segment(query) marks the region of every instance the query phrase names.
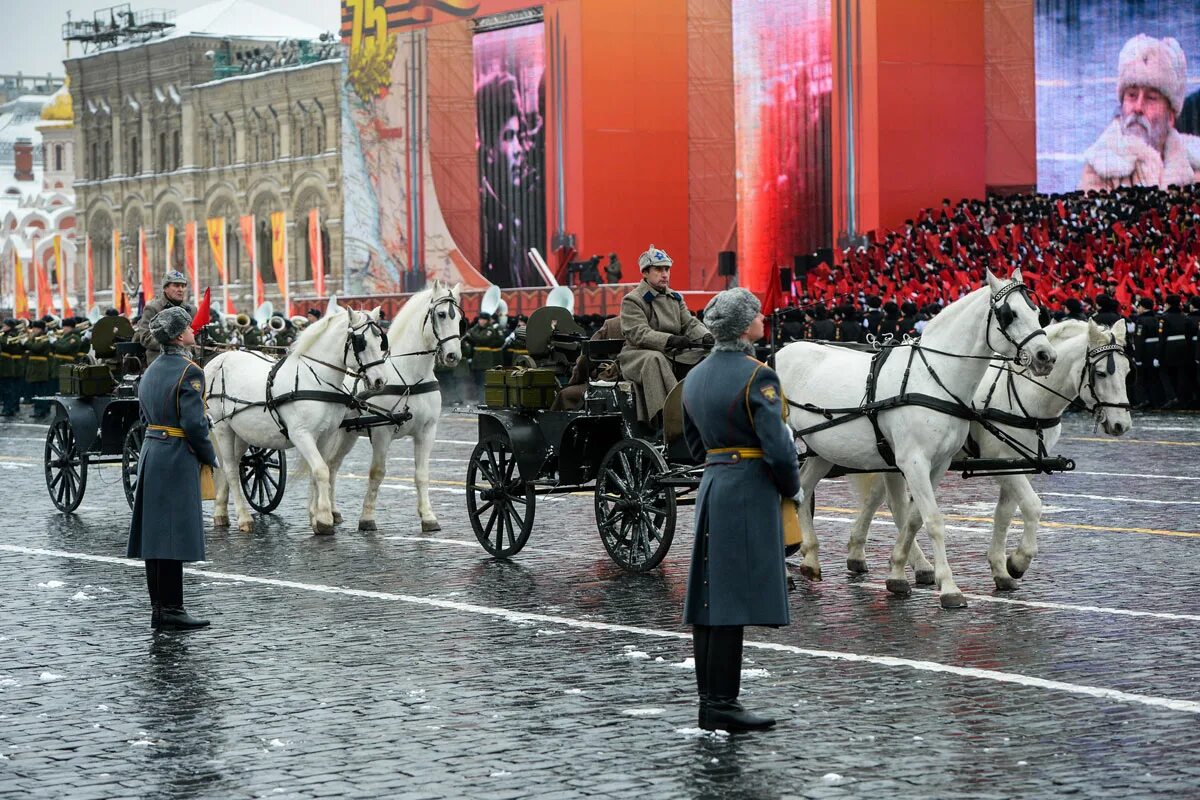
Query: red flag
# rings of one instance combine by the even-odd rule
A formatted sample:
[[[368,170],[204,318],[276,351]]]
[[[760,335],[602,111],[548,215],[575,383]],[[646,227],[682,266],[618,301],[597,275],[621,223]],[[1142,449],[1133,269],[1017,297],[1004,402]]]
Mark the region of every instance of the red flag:
[[[209,323],[211,316],[211,288],[206,288],[203,298],[197,310],[197,312],[191,324],[193,332],[198,333],[203,327]]]
[[[1066,211],[1065,206],[1062,200],[1057,200],[1056,205],[1059,216],[1062,219],[1066,219],[1067,215]]]

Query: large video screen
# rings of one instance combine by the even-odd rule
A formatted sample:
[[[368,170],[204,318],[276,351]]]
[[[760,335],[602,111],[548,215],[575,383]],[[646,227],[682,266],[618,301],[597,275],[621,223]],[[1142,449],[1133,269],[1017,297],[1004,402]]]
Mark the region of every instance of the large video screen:
[[[544,144],[544,25],[537,23],[477,33],[473,41],[478,148],[481,229],[481,273],[493,284],[503,287],[543,286],[544,282],[527,253],[532,246],[544,254],[546,246]]]
[[[1036,0],[1035,18],[1038,190],[1049,194],[1084,189],[1107,189],[1122,185],[1169,185],[1195,182],[1197,173],[1191,164],[1200,162],[1200,95],[1200,4],[1193,0]]]
[[[775,267],[793,264],[793,257],[829,245],[832,234],[831,104],[832,86],[831,37],[831,8],[829,0],[733,0],[733,39],[736,122],[739,273],[761,278],[747,287],[759,292],[768,288],[762,278],[773,281]]]

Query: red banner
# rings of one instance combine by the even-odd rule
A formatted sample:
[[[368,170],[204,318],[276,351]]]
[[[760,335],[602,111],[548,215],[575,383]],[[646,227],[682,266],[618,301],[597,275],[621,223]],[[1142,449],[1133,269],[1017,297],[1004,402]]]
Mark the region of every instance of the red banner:
[[[241,237],[248,256],[253,277],[253,292],[252,303],[253,309],[257,309],[265,300],[265,292],[258,266],[258,260],[255,245],[255,218],[253,214],[240,217],[239,222]]]
[[[290,302],[290,293],[287,258],[287,244],[286,217],[284,212],[273,212],[271,216],[272,244],[272,263],[275,276],[283,298],[284,313],[290,317],[292,313]]]
[[[126,310],[121,261],[121,236],[119,230],[112,230],[113,293],[112,298],[113,305],[120,313],[124,314]]]
[[[37,313],[39,317],[43,317],[53,311],[52,296],[51,290],[45,269],[44,260],[42,256],[38,254],[37,243],[34,247],[34,265],[37,299]]]
[[[323,245],[319,220],[319,210],[314,208],[309,211],[308,233],[310,258],[313,277],[314,294],[319,298],[324,297],[325,293]]]
[[[197,261],[197,223],[193,221],[185,224],[185,266],[187,275],[194,291],[198,290]]]
[[[92,244],[89,237],[85,237],[86,275],[86,306],[85,310],[89,313],[95,304],[94,295],[94,270]]]
[[[232,315],[236,312],[229,295],[229,284],[225,260],[226,256],[226,227],[224,218],[211,218],[206,221],[210,250],[217,273],[222,284],[224,300],[224,313]]]
[[[55,234],[53,244],[54,250],[56,277],[60,288],[62,314],[64,318],[75,315],[68,298],[68,272],[63,261],[63,252],[61,244],[61,234]]]
[[[19,255],[14,248],[13,254],[14,256],[14,316],[28,318],[29,316],[29,309],[28,298],[25,286],[23,266]]]
[[[139,245],[139,268],[141,288],[145,303],[149,304],[154,298],[154,285],[151,265],[148,256],[146,237],[144,229],[140,227],[138,231]]]

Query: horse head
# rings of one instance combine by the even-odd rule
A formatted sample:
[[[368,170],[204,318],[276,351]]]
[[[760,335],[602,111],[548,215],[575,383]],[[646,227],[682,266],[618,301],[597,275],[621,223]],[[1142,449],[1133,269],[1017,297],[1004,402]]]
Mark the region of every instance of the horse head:
[[[1108,435],[1119,436],[1129,431],[1132,427],[1126,380],[1130,369],[1129,359],[1126,355],[1126,323],[1120,319],[1110,328],[1089,319],[1087,350],[1080,377],[1079,397]]]
[[[461,343],[464,317],[460,302],[460,287],[457,283],[453,287],[435,278],[431,288],[428,310],[421,327],[427,347],[431,350],[436,350],[436,357],[439,364],[448,367],[455,367],[462,358]]]
[[[1038,311],[1023,283],[1020,269],[1015,269],[1009,281],[1002,281],[987,270],[987,284],[990,291],[987,341],[992,350],[1000,355],[1015,358],[1017,362],[1027,366],[1036,376],[1044,376],[1050,373],[1056,361],[1057,354],[1041,326]]]
[[[367,389],[382,389],[388,380],[386,371],[388,344],[387,335],[380,323],[380,308],[376,307],[371,312],[364,312],[352,309],[346,309],[346,336],[345,361],[347,368],[356,369],[358,378]]]

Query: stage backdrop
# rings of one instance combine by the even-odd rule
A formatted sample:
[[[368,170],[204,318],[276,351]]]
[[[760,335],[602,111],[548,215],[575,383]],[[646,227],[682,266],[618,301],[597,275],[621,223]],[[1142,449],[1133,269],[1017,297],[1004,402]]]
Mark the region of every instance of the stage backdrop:
[[[757,0],[733,0],[733,38],[736,121],[739,274],[742,285],[758,293],[766,292],[780,266],[791,266],[795,255],[809,253],[832,244],[832,165],[830,108],[832,89],[831,38],[831,8],[829,0],[780,0],[768,3]]]
[[[1094,145],[1119,112],[1117,89],[1119,52],[1128,40],[1141,33],[1154,38],[1172,37],[1177,39],[1187,60],[1188,102],[1176,124],[1176,129],[1200,135],[1200,6],[1193,0],[1035,0],[1035,42],[1037,110],[1038,191],[1050,193],[1079,190],[1085,163],[1084,152]]]
[[[535,246],[545,258],[545,143],[544,130],[544,24],[539,22],[476,33],[473,40],[481,218],[481,273],[491,283],[505,288],[545,285],[526,253]]]

